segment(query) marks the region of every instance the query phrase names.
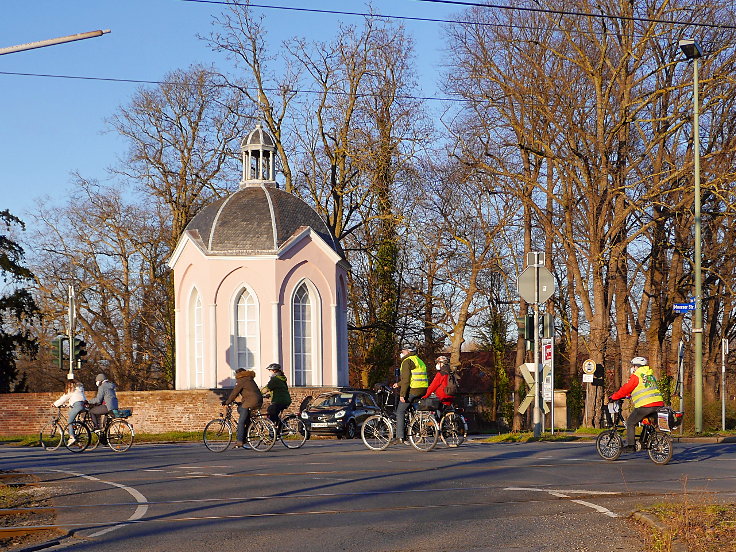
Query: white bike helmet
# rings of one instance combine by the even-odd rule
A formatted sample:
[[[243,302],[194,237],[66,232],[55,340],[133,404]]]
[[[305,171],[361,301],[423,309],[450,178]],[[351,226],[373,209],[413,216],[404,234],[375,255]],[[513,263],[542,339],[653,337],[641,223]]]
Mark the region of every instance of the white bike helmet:
[[[638,366],[645,366],[649,363],[647,363],[647,359],[644,357],[638,356],[631,359],[631,365]]]

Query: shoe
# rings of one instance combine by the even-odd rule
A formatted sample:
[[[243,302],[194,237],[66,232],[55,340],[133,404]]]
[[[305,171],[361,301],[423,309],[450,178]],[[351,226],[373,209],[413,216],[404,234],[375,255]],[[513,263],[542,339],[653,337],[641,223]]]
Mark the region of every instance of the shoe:
[[[69,446],[73,445],[78,440],[74,437],[72,437],[68,440],[67,445]]]
[[[636,452],[636,447],[633,445],[625,445],[622,449],[622,453],[631,453]]]
[[[244,446],[243,442],[238,442],[240,441],[236,442],[234,446],[232,447],[235,449],[244,448]]]
[[[94,429],[94,433],[99,435],[101,434],[101,430],[99,429]]]

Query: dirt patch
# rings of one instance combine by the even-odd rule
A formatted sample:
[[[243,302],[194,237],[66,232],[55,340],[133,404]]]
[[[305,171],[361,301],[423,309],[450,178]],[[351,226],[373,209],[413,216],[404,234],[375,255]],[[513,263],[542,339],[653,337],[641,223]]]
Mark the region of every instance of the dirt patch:
[[[7,551],[16,550],[57,538],[66,533],[57,529],[33,529],[39,527],[54,525],[55,515],[50,499],[52,494],[46,489],[36,486],[37,478],[30,474],[0,470],[0,550]]]

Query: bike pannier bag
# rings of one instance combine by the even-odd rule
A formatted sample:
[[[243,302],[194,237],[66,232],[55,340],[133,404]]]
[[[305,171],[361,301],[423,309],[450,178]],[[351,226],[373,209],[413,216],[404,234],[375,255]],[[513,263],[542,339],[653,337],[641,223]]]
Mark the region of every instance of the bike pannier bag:
[[[440,409],[440,400],[435,396],[431,396],[429,397],[420,399],[418,409],[421,411],[432,411]]]

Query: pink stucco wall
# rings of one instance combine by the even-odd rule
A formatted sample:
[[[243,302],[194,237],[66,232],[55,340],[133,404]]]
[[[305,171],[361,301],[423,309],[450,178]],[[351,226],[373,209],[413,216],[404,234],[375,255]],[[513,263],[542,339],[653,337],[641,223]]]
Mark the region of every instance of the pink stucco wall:
[[[197,387],[193,367],[190,306],[195,288],[199,294],[202,304],[204,347],[204,383],[198,387],[213,388],[233,385],[232,372],[236,361],[233,347],[235,322],[235,300],[245,286],[256,296],[259,325],[258,338],[254,346],[256,361],[257,384],[263,385],[269,380],[265,367],[273,361],[281,364],[292,386],[294,381],[292,362],[291,302],[295,288],[306,280],[315,297],[321,323],[318,330],[319,336],[313,351],[312,386],[348,385],[347,356],[336,327],[345,320],[336,312],[345,305],[338,306],[338,288],[345,285],[346,269],[338,255],[327,246],[316,233],[306,230],[282,247],[278,255],[240,256],[207,256],[194,241],[185,236],[173,259],[176,311],[177,389],[191,389]]]

